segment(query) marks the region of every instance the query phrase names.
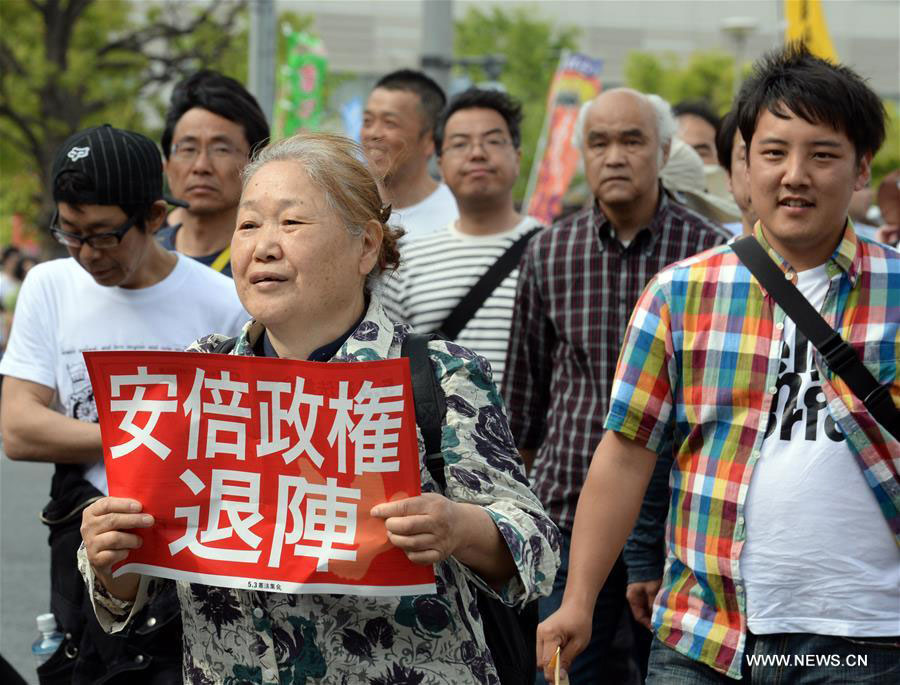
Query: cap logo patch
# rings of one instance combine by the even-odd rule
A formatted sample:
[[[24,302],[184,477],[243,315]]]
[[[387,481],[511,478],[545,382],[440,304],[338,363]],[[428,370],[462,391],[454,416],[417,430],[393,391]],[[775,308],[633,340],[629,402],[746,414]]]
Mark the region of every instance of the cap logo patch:
[[[67,157],[73,162],[75,162],[88,156],[90,151],[90,147],[74,147],[67,153]]]

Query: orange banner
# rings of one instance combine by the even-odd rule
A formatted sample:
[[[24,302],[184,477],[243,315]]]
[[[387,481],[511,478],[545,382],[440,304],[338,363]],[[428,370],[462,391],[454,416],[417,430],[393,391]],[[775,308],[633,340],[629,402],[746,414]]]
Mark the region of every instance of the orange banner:
[[[602,61],[578,54],[572,54],[563,58],[551,85],[543,134],[538,147],[539,153],[533,166],[529,183],[527,213],[548,226],[562,211],[562,200],[577,169],[580,152],[572,146],[571,141],[578,113],[582,104],[594,98],[600,91],[602,86],[599,76],[602,70]]]

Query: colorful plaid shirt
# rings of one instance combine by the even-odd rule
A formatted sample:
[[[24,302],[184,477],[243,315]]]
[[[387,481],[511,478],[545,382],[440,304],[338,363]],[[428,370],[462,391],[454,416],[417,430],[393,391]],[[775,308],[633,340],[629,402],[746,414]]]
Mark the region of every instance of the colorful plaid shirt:
[[[732,677],[740,677],[746,633],[746,599],[738,560],[746,537],[743,512],[748,488],[764,437],[777,378],[785,315],[728,246],[713,249],[669,267],[652,279],[634,310],[617,369],[606,426],[660,454],[674,450],[665,574],[654,608],[653,625],[658,637],[669,646]],[[900,252],[858,238],[849,224],[843,239],[825,267],[831,281],[821,314],[853,347],[876,378],[890,387],[895,403],[900,401]],[[896,538],[900,533],[900,444],[875,422],[844,382],[829,371],[816,351],[815,358],[830,415],[840,427]],[[768,247],[758,226],[755,235],[788,275],[791,267]]]
[[[578,498],[595,448],[601,437],[618,355],[632,309],[650,278],[665,266],[727,241],[727,231],[673,200],[661,188],[658,209],[649,224],[625,247],[616,237],[611,224],[596,203],[535,236],[528,245],[520,270],[503,386],[511,427],[519,448],[539,448],[530,476],[537,495],[561,530],[571,532]]]

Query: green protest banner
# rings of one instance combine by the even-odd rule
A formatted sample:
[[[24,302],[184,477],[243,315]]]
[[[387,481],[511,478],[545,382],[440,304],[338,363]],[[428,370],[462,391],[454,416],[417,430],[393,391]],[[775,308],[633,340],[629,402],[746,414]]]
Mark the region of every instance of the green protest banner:
[[[287,42],[287,48],[285,62],[279,66],[275,116],[274,139],[281,139],[303,130],[317,130],[320,125],[324,107],[323,89],[328,63],[321,40],[305,32],[292,30],[286,25],[284,31]]]

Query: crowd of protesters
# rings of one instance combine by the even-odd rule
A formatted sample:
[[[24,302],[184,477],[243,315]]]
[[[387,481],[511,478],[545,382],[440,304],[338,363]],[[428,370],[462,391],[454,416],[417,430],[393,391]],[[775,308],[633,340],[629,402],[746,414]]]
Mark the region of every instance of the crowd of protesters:
[[[41,515],[51,532],[51,606],[66,640],[39,672],[41,683],[507,683],[475,602],[476,590],[516,608],[521,631],[534,649],[534,682],[634,684],[900,682],[900,278],[898,173],[871,189],[871,162],[885,138],[885,111],[858,74],[792,45],[759,59],[724,118],[703,102],[668,103],[657,95],[616,87],[583,104],[573,135],[590,193],[582,206],[546,226],[517,207],[512,196],[521,161],[522,105],[501,91],[472,88],[450,98],[422,72],[404,69],[380,78],[365,104],[360,147],[341,137],[307,133],[274,142],[255,98],[235,79],[204,69],[175,86],[160,148],[144,136],[105,125],[75,133],[59,150],[51,172],[56,211],[49,231],[71,256],[27,268],[12,250],[3,254],[3,293],[16,286],[17,314],[1,362],[0,428],[9,458],[55,464],[50,501]],[[421,448],[422,496],[372,509],[410,561],[435,566],[439,598],[455,631],[425,633],[400,620],[399,598],[280,594],[213,587],[110,572],[141,540],[130,530],[155,525],[136,500],[108,496],[96,404],[80,353],[93,348],[224,351],[237,355],[343,362],[397,357],[409,332],[435,333],[427,352],[448,401],[441,443],[460,457],[445,484],[434,482]],[[842,338],[882,388],[879,412],[809,334],[738,254],[751,241]],[[362,634],[375,622],[389,634],[363,655],[348,652],[330,616],[350,615],[343,629]],[[229,609],[213,626],[206,620],[219,604]],[[494,423],[487,440],[479,431],[486,416]]]
[[[39,259],[32,254],[21,250],[15,246],[11,245],[4,248],[0,256],[0,357],[1,357],[12,326],[17,297],[22,284],[30,269],[38,263]]]

